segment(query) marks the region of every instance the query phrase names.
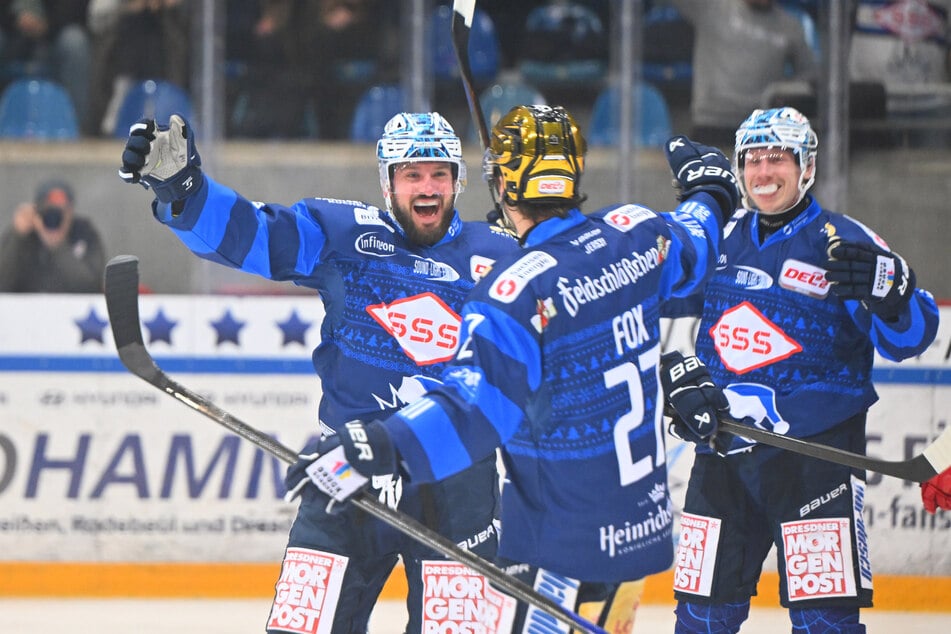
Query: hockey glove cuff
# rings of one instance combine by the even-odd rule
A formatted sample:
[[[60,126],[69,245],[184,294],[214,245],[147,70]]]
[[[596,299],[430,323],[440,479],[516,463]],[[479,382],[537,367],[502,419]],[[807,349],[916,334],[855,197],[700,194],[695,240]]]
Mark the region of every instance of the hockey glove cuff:
[[[171,203],[185,198],[199,189],[205,179],[201,170],[201,160],[194,143],[194,133],[180,115],[171,115],[168,126],[157,126],[152,119],[143,119],[131,126],[129,138],[122,156],[122,167],[119,171],[120,178],[130,183],[140,183],[147,188],[151,188],[159,202]]]
[[[951,511],[951,467],[926,482],[921,484],[921,496],[924,507],[929,513],[934,514],[939,509],[947,510]]]
[[[869,311],[887,321],[893,321],[899,317],[910,300],[916,285],[915,274],[901,256],[865,242],[849,242],[834,237],[829,243],[825,279],[831,283],[831,290],[841,298],[863,301]]]
[[[718,412],[729,410],[729,404],[723,392],[715,386],[705,365],[695,356],[685,357],[677,350],[661,356],[661,381],[667,404],[676,414],[673,421],[679,420],[679,424],[671,424],[671,431],[685,440],[702,444],[709,444],[716,434],[718,421]]]
[[[695,143],[685,136],[675,136],[668,140],[665,146],[665,154],[672,171],[674,179],[673,184],[678,190],[678,201],[686,200],[697,192],[705,192],[714,197],[720,207],[721,226],[732,216],[739,203],[740,195],[730,161],[719,149]]]

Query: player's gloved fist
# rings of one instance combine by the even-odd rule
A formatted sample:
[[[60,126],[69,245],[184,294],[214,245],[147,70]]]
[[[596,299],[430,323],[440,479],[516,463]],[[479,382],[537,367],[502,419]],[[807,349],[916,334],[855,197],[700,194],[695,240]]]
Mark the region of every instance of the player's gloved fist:
[[[923,504],[925,508],[929,513],[934,514],[939,508],[945,510],[951,510],[951,467],[926,482],[921,484],[921,495]]]
[[[349,421],[336,434],[326,435],[307,445],[299,455],[298,461],[289,468],[285,479],[286,499],[290,500],[297,496],[308,483],[313,483],[322,495],[329,497],[327,508],[330,512],[336,503],[344,503],[367,487],[374,476],[391,476],[397,472],[396,453],[386,428],[377,420],[366,424],[360,421]]]
[[[916,285],[914,273],[901,256],[866,242],[851,242],[833,238],[829,243],[825,279],[831,283],[831,290],[841,298],[863,301],[869,310],[883,319],[892,320],[897,318],[910,300]]]
[[[713,196],[719,205],[721,217],[724,221],[730,217],[739,204],[740,196],[736,180],[729,160],[718,148],[695,143],[685,136],[674,136],[665,143],[665,153],[674,177],[674,185],[679,189],[678,200],[684,200],[698,192],[705,192]]]
[[[141,183],[144,187],[152,189],[160,202],[169,203],[185,198],[199,189],[204,179],[200,157],[195,147],[193,131],[182,117],[176,114],[171,116],[168,126],[157,126],[152,119],[142,119],[131,126],[128,140],[122,156],[122,167],[119,171],[120,178],[129,183]]]
[[[695,356],[684,357],[679,351],[672,351],[661,356],[661,382],[667,403],[677,416],[672,416],[671,432],[685,440],[702,444],[708,444],[716,450],[721,449],[712,444],[717,431],[719,411],[729,410],[729,404],[723,392],[715,386],[705,365]]]

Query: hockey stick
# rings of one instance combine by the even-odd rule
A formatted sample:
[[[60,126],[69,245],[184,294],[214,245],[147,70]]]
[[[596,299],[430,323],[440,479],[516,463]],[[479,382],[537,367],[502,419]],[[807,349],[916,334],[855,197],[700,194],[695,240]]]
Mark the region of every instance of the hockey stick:
[[[453,44],[470,111],[477,128],[483,150],[489,147],[489,142],[488,130],[478,97],[473,84],[471,68],[468,52],[468,46],[475,8],[475,0],[453,0],[453,19],[450,27]]]
[[[886,461],[824,445],[790,437],[740,423],[734,420],[721,417],[718,430],[797,453],[848,466],[919,483],[924,482],[951,466],[951,427],[947,429],[919,455],[904,461]]]
[[[229,414],[207,399],[171,379],[157,365],[144,345],[138,306],[138,260],[135,256],[119,255],[110,260],[106,267],[104,286],[108,314],[120,361],[130,372],[288,464],[292,464],[298,460],[297,453],[266,434]],[[527,584],[505,573],[495,566],[472,552],[461,548],[451,541],[401,512],[384,505],[366,491],[350,500],[356,507],[388,524],[424,545],[451,559],[468,566],[485,577],[496,587],[517,599],[546,613],[568,627],[595,634],[608,634],[603,630],[547,597],[540,594]]]

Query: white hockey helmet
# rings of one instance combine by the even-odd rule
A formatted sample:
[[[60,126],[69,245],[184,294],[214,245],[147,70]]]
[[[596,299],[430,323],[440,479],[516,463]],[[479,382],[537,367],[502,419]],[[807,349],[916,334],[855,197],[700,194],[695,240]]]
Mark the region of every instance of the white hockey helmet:
[[[386,123],[383,134],[377,144],[377,153],[381,185],[388,210],[391,206],[392,183],[393,169],[398,165],[411,162],[448,162],[452,164],[455,180],[455,193],[459,194],[466,188],[466,165],[462,156],[461,143],[452,126],[439,113],[398,113]]]
[[[776,148],[790,150],[798,160],[801,172],[798,185],[799,195],[793,206],[800,202],[815,181],[815,163],[817,154],[818,138],[808,119],[793,107],[783,107],[766,110],[757,109],[737,128],[733,165],[745,206],[751,208],[751,201],[745,188],[744,170],[746,151],[755,148]]]

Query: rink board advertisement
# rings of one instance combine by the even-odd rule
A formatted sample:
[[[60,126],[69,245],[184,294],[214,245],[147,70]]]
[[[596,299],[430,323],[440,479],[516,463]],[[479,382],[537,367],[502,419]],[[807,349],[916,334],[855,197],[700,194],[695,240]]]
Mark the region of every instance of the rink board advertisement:
[[[282,500],[285,464],[126,371],[117,358],[103,298],[97,295],[55,296],[0,295],[0,554],[0,563],[74,561],[115,562],[279,562],[297,505]],[[309,358],[318,341],[323,305],[313,296],[261,297],[143,295],[139,300],[145,344],[161,368],[173,379],[296,451],[314,433],[320,387]],[[897,365],[878,360],[875,377],[881,400],[870,410],[868,454],[900,461],[919,454],[946,425],[951,407],[950,308],[944,306],[938,339],[924,355]],[[864,508],[874,574],[947,575],[951,567],[951,513],[926,514],[922,509],[917,485],[870,473]],[[668,449],[674,502],[681,501],[692,457],[691,448],[671,439]],[[695,322],[684,320],[665,325],[665,349],[692,350]]]

